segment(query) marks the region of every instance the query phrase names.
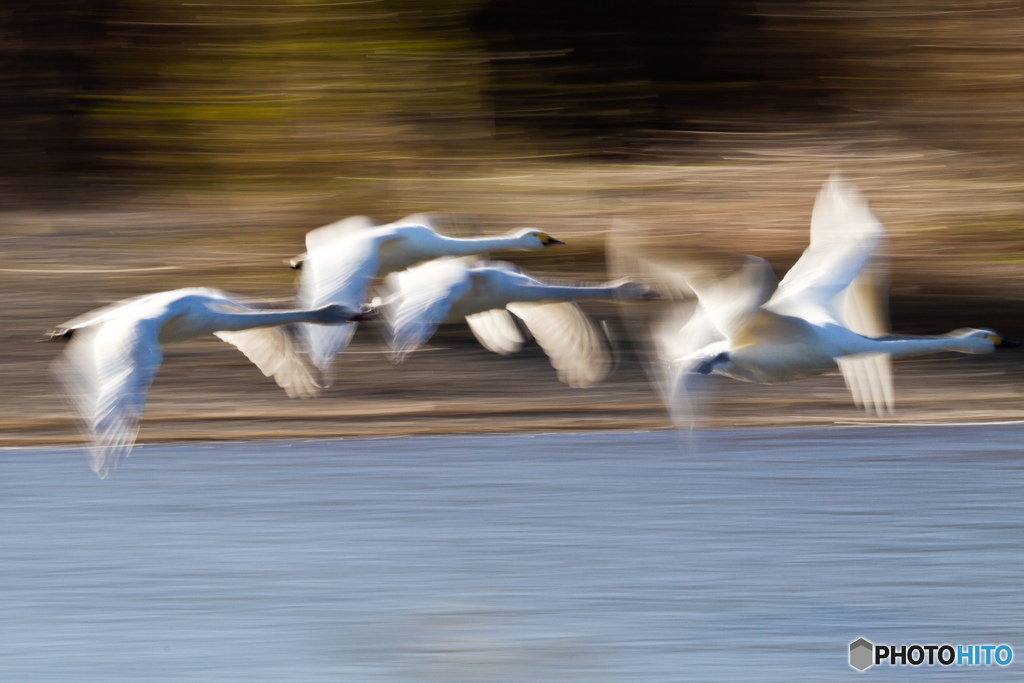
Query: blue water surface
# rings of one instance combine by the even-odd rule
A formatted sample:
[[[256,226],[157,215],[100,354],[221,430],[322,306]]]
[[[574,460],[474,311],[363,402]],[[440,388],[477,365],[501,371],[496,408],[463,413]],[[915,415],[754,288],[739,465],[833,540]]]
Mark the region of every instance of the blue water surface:
[[[151,446],[137,449],[107,481],[95,478],[78,449],[11,449],[0,451],[0,681],[374,682],[417,681],[721,681],[1024,680],[1024,426],[1005,426],[710,431],[683,438],[668,432],[615,432]],[[860,636],[877,643],[1007,643],[1016,659],[1009,667],[876,667],[860,674],[847,665],[847,644]]]

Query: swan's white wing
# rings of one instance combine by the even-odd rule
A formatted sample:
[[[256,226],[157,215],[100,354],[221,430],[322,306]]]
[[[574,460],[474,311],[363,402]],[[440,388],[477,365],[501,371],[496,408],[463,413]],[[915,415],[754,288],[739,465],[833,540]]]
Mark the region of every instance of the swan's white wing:
[[[666,304],[658,322],[651,326],[660,357],[669,361],[688,355],[713,342],[726,338],[741,346],[750,322],[764,317],[762,306],[771,298],[778,282],[769,263],[758,257],[713,248],[689,247],[674,254],[653,256],[633,256],[628,272],[634,272],[663,296]],[[626,257],[620,256],[617,262],[622,263]],[[700,304],[695,306],[694,295]]]
[[[347,237],[320,245],[308,253],[301,269],[299,299],[304,308],[313,308],[333,303],[345,305],[357,311],[361,307],[380,264],[379,245],[373,235],[354,235],[347,233]],[[336,355],[347,346],[355,331],[356,323],[345,323],[340,325],[323,325],[303,324],[299,327],[312,361],[321,370],[325,370]]]
[[[586,314],[574,302],[542,303],[513,302],[506,307],[523,321],[548,356],[560,380],[573,387],[588,387],[607,377],[611,363],[609,351],[601,334]]]
[[[890,356],[886,354],[869,354],[836,359],[855,405],[864,408],[865,412],[879,414],[894,412],[894,390]]]
[[[426,227],[437,233],[446,237],[461,239],[475,239],[478,235],[478,227],[475,220],[466,215],[441,212],[423,212],[410,215],[392,223],[391,226],[400,226],[417,225]]]
[[[888,333],[887,306],[887,261],[882,253],[886,242],[886,232],[857,188],[834,173],[819,192],[812,215],[810,245],[783,280],[766,308],[779,313],[793,315],[815,322],[837,322],[864,336],[879,337]],[[841,358],[838,363],[855,404],[878,414],[893,411],[894,393],[890,358],[884,354]]]
[[[698,352],[713,344],[724,341],[724,336],[720,333],[699,304],[692,302],[677,304],[673,310],[665,314],[651,330],[659,362],[655,366],[655,380],[673,423],[679,428],[692,428],[700,424],[705,413],[704,408],[709,399],[712,379],[695,372]]]
[[[311,252],[318,248],[331,245],[354,234],[374,228],[378,224],[372,219],[365,216],[352,216],[313,230],[308,232],[305,237],[307,252]]]
[[[775,312],[804,318],[814,322],[842,322],[839,295],[852,284],[885,238],[886,232],[857,188],[834,173],[826,182],[817,197],[812,215],[809,246],[781,282],[775,294],[766,307]]]
[[[92,326],[97,326],[105,321],[118,317],[126,309],[155,295],[143,295],[119,301],[88,312],[72,319],[56,327],[55,330],[76,330]]]
[[[391,332],[391,351],[393,359],[397,361],[426,342],[448,315],[454,303],[471,290],[472,284],[471,275],[463,259],[439,259],[397,274],[389,280],[394,293],[383,308]]]
[[[622,306],[618,309],[627,333],[632,342],[647,358],[651,367],[657,367],[662,362],[657,340],[663,320],[678,318],[677,310],[688,298],[694,303],[693,294],[681,275],[669,268],[662,266],[646,257],[653,248],[644,249],[632,241],[639,229],[625,221],[617,221],[614,230],[610,233],[606,246],[606,256],[610,276],[641,281],[653,286],[662,296],[661,300],[646,306]],[[679,319],[677,330],[686,319]]]
[[[478,313],[467,315],[466,321],[477,340],[488,350],[501,355],[507,355],[517,352],[527,340],[507,309],[492,309]]]
[[[134,311],[153,310],[167,305],[171,302],[189,294],[196,294],[216,298],[226,299],[230,297],[224,292],[212,288],[194,287],[165,291],[128,298],[90,311],[58,326],[55,330],[74,330],[90,327],[97,327],[106,321],[134,315]]]
[[[407,216],[389,225],[398,226],[416,225],[426,227],[436,231],[437,229],[437,218],[430,213],[422,212]]]
[[[889,334],[887,298],[887,258],[876,253],[845,292],[842,316],[843,322],[856,333],[875,338]],[[891,358],[885,354],[839,358],[839,366],[856,405],[876,414],[893,413],[895,402]]]
[[[777,280],[770,265],[762,258],[735,253],[710,251],[706,255],[707,261],[702,266],[694,268],[686,276],[687,282],[698,298],[705,322],[711,325],[717,333],[727,338],[736,346],[745,345],[744,337],[752,321],[763,317],[762,306],[768,301],[775,289]]]
[[[92,469],[103,479],[130,452],[134,443],[144,409],[147,391],[161,363],[162,355],[155,327],[130,319],[109,321],[97,327],[79,330],[69,343],[62,360],[56,365],[56,371],[92,438],[89,452]]]
[[[715,355],[712,347],[728,340],[733,346],[742,346],[754,340],[758,327],[772,324],[774,317],[762,308],[776,290],[777,280],[770,265],[763,259],[738,253],[681,243],[667,244],[663,240],[642,242],[642,231],[633,226],[620,225],[609,244],[609,259],[615,276],[639,279],[663,295],[661,303],[631,309],[623,307],[627,323],[639,347],[647,351],[649,371],[673,422],[679,428],[693,428],[705,421],[716,378],[695,371],[700,359]],[[653,320],[645,318],[647,311],[657,311]]]
[[[888,258],[884,252],[884,241],[879,248],[847,289],[842,299],[841,320],[851,330],[861,335],[876,338],[890,334],[888,307]]]
[[[273,377],[277,384],[284,389],[288,396],[304,398],[315,396],[320,388],[311,368],[298,351],[284,326],[236,331],[217,331],[214,335],[237,348],[268,377]]]

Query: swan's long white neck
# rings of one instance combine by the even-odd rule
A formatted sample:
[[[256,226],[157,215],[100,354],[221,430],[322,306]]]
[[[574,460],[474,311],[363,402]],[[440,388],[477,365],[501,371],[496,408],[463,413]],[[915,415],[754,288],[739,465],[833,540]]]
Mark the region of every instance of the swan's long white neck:
[[[236,312],[213,310],[205,310],[200,315],[190,314],[173,316],[162,325],[159,332],[159,339],[161,343],[177,342],[215,332],[228,332],[306,322],[324,323],[327,319],[322,311],[316,309],[302,310]]]
[[[444,253],[453,256],[468,256],[493,251],[529,249],[525,244],[522,236],[515,235],[505,236],[474,238],[465,239],[444,237]]]
[[[902,358],[933,353],[950,352],[973,353],[983,353],[990,349],[979,348],[979,339],[963,336],[940,336],[938,337],[891,337],[873,340],[878,351],[889,355],[893,358]]]
[[[613,299],[617,297],[618,287],[612,286],[563,286],[543,284],[523,287],[516,291],[516,301],[570,300],[583,299]]]
[[[211,321],[216,325],[215,331],[237,331],[256,328],[277,326],[296,323],[317,323],[325,318],[319,310],[288,310],[286,311],[243,312],[224,312],[215,314],[215,320]]]

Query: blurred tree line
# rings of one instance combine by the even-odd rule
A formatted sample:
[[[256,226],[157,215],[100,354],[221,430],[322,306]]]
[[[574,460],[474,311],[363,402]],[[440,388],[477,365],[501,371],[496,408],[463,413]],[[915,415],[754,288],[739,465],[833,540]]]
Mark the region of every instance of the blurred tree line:
[[[591,155],[626,154],[643,132],[790,121],[804,126],[835,115],[881,118],[931,142],[998,154],[1014,153],[1024,125],[1024,56],[1019,37],[1024,29],[1020,3],[1001,0],[607,0],[281,0],[36,0],[31,3],[7,3],[0,13],[0,176],[8,187],[203,187],[226,184],[313,182],[342,174],[368,174],[403,160],[478,156],[523,145]]]

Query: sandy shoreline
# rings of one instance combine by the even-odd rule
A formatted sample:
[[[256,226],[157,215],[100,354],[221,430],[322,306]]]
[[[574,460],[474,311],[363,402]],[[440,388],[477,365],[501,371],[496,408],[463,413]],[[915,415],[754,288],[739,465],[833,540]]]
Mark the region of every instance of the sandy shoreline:
[[[533,348],[516,357],[501,358],[464,343],[428,351],[398,367],[379,356],[368,352],[350,364],[360,368],[310,400],[288,400],[274,384],[246,366],[246,360],[214,341],[189,343],[196,348],[176,351],[153,385],[139,438],[139,444],[181,441],[379,437],[600,430],[670,430],[671,423],[637,360],[623,361],[605,384],[576,391],[558,383],[544,356]],[[1024,420],[1024,364],[1020,350],[980,357],[946,356],[895,363],[897,414],[870,416],[853,406],[838,373],[784,385],[753,385],[717,378],[703,408],[702,425],[708,428],[874,424],[943,424]],[[0,447],[76,445],[84,444],[71,412],[58,396],[50,393],[40,405],[19,404],[6,397],[7,410],[0,420]],[[220,372],[214,358],[225,366]]]

